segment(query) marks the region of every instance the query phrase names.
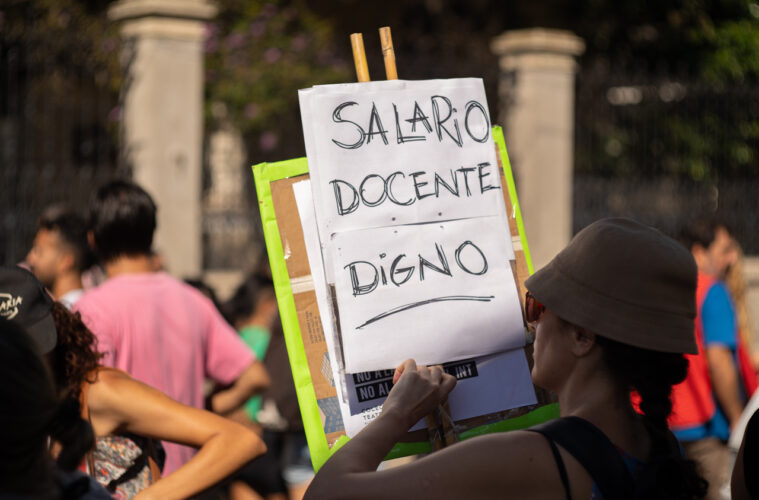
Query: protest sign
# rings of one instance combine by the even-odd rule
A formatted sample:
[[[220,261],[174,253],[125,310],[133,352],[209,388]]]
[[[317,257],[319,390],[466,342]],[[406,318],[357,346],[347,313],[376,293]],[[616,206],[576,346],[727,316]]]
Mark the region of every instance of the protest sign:
[[[321,242],[327,283],[334,283],[343,359],[347,373],[384,369],[412,356],[422,363],[439,363],[486,355],[520,347],[525,343],[523,322],[509,260],[514,258],[482,81],[476,78],[411,82],[395,81],[319,86],[299,92],[319,238]]]
[[[334,330],[334,319],[331,313],[319,242],[317,237],[312,194],[309,181],[305,180],[295,183],[292,187],[299,212],[307,255],[317,301],[320,305],[323,331],[328,347],[338,402],[346,434],[351,438],[379,415],[381,407],[391,388],[395,365],[387,365],[392,369],[380,369],[357,373],[347,373],[339,357],[340,345]],[[458,384],[449,397],[452,420],[461,420],[534,404],[536,400],[525,355],[521,348],[487,357],[451,362],[443,365],[444,370],[457,378]],[[383,322],[376,347],[363,345],[360,351],[371,354],[373,348],[382,349],[385,344],[380,337],[382,333],[389,333],[394,330]],[[469,320],[467,327],[478,328],[475,311],[457,323]],[[401,226],[396,229],[387,227],[386,231],[409,231],[413,226]],[[422,429],[427,426],[424,419],[410,430]],[[419,325],[407,324],[405,328],[419,328]],[[520,304],[515,295],[511,303]],[[498,329],[494,327],[494,334],[501,334]],[[417,323],[425,320],[417,316]],[[401,233],[398,238],[408,238]],[[515,280],[510,274],[506,279]],[[457,331],[454,324],[450,330]],[[482,219],[490,223],[489,218]]]
[[[264,234],[297,395],[313,465],[316,471],[347,439],[346,434],[355,434],[356,430],[369,423],[379,413],[379,407],[354,414],[343,405],[343,393],[338,393],[339,355],[334,354],[335,347],[327,345],[331,335],[321,327],[333,323],[331,304],[324,304],[315,292],[318,271],[323,265],[310,266],[306,248],[306,240],[313,242],[316,238],[313,234],[305,235],[308,224],[299,217],[293,186],[303,180],[309,180],[308,164],[304,157],[280,162],[258,164],[253,169]],[[454,417],[460,438],[465,439],[488,433],[524,428],[558,416],[558,407],[553,396],[541,388],[533,386],[538,405],[529,405],[462,420]],[[512,261],[522,297],[524,292],[523,282],[531,271],[530,258],[518,201],[501,127],[494,127],[492,131],[497,147],[502,188],[516,260]],[[408,433],[393,449],[387,458],[426,453],[432,449],[426,432],[422,430]],[[512,384],[510,377],[499,377],[499,400],[501,391],[512,392],[520,384]],[[520,350],[531,363],[532,355],[531,345]],[[470,406],[471,402],[462,402],[463,407]],[[486,390],[486,397],[496,393]]]

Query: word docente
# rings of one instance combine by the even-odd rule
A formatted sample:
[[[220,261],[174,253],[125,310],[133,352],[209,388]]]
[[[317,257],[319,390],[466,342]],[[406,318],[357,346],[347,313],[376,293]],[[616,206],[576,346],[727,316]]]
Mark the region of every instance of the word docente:
[[[427,171],[415,171],[407,175],[399,170],[384,177],[378,174],[368,174],[357,187],[344,180],[336,179],[328,181],[333,187],[336,206],[338,215],[345,215],[355,212],[361,204],[368,207],[378,207],[387,201],[400,206],[409,206],[420,200],[432,196],[439,198],[441,194],[447,192],[449,196],[459,197],[470,197],[477,193],[481,194],[499,187],[490,184],[486,178],[490,176],[489,170],[491,163],[483,162],[474,167],[463,167],[448,170],[449,175],[445,178],[436,172],[431,176]],[[400,195],[405,185],[405,191],[414,191],[413,194]],[[413,184],[413,190],[409,188]]]

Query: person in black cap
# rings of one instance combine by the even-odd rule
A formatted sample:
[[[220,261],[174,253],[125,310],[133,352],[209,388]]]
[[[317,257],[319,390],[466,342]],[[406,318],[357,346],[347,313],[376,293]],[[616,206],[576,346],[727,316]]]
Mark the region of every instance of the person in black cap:
[[[95,350],[95,338],[82,321],[79,315],[71,312],[59,302],[53,302],[33,275],[20,267],[1,267],[0,272],[0,293],[5,300],[2,311],[3,323],[31,329],[40,353],[45,353],[58,395],[65,405],[76,408],[83,418],[92,423],[97,445],[82,465],[82,469],[89,472],[121,498],[131,498],[142,490],[153,498],[185,498],[197,493],[226,477],[245,463],[265,452],[265,446],[253,432],[240,425],[212,413],[180,404],[154,389],[133,379],[125,372],[99,365],[100,354]],[[149,436],[164,440],[186,444],[201,449],[194,458],[169,476],[159,480],[158,472],[150,459],[158,457],[151,452],[152,444],[138,436]]]
[[[3,266],[0,272],[0,318],[12,321],[23,326],[35,342],[40,354],[46,354],[55,348],[57,338],[55,326],[51,315],[53,301],[33,274],[26,270],[16,266]]]

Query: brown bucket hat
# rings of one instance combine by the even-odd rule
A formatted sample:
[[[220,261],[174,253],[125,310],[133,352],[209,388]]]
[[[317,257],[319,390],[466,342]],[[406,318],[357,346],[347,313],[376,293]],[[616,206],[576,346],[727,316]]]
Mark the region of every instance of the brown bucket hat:
[[[580,231],[565,248],[548,264],[526,280],[525,285],[538,300],[560,318],[597,334],[625,344],[657,351],[694,354],[698,352],[694,336],[695,300],[697,269],[691,254],[684,247],[657,230],[629,219],[609,218],[597,221]]]

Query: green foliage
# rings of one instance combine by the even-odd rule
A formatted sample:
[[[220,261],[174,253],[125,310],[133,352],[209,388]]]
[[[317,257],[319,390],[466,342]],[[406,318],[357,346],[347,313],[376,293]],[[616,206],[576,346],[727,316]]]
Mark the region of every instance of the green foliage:
[[[587,20],[578,22],[578,32],[589,41],[588,53],[584,61],[584,67],[597,69],[580,84],[598,88],[593,92],[585,92],[578,102],[578,123],[581,139],[578,145],[578,171],[607,176],[666,176],[709,182],[730,178],[746,178],[759,175],[759,3],[745,0],[663,0],[655,3],[636,0],[623,0],[616,2],[588,1]],[[601,97],[615,86],[637,89],[643,98],[634,103],[615,103]],[[674,85],[680,89],[674,95],[669,91]],[[593,104],[592,111],[585,110],[586,104]]]
[[[702,66],[702,73],[707,80],[719,85],[729,82],[759,81],[759,22],[755,19],[742,19],[742,20],[726,22],[716,28],[712,40],[711,50],[705,55]]]
[[[118,56],[119,40],[117,28],[105,15],[106,1],[48,0],[29,0],[8,3],[0,7],[0,41],[6,50],[22,50],[23,62],[32,77],[48,91],[65,97],[70,90],[68,83],[78,74],[95,74],[98,85],[103,85],[116,92],[122,83]]]
[[[277,2],[234,0],[222,0],[218,2],[220,9],[217,19],[208,25],[205,47],[206,53],[206,99],[208,124],[215,127],[219,121],[228,120],[242,131],[250,143],[253,136],[261,135],[260,149],[272,150],[278,138],[284,134],[282,127],[292,125],[292,115],[297,112],[297,90],[319,84],[349,81],[350,73],[348,64],[335,56],[332,50],[332,28],[329,22],[314,15],[303,2]]]

